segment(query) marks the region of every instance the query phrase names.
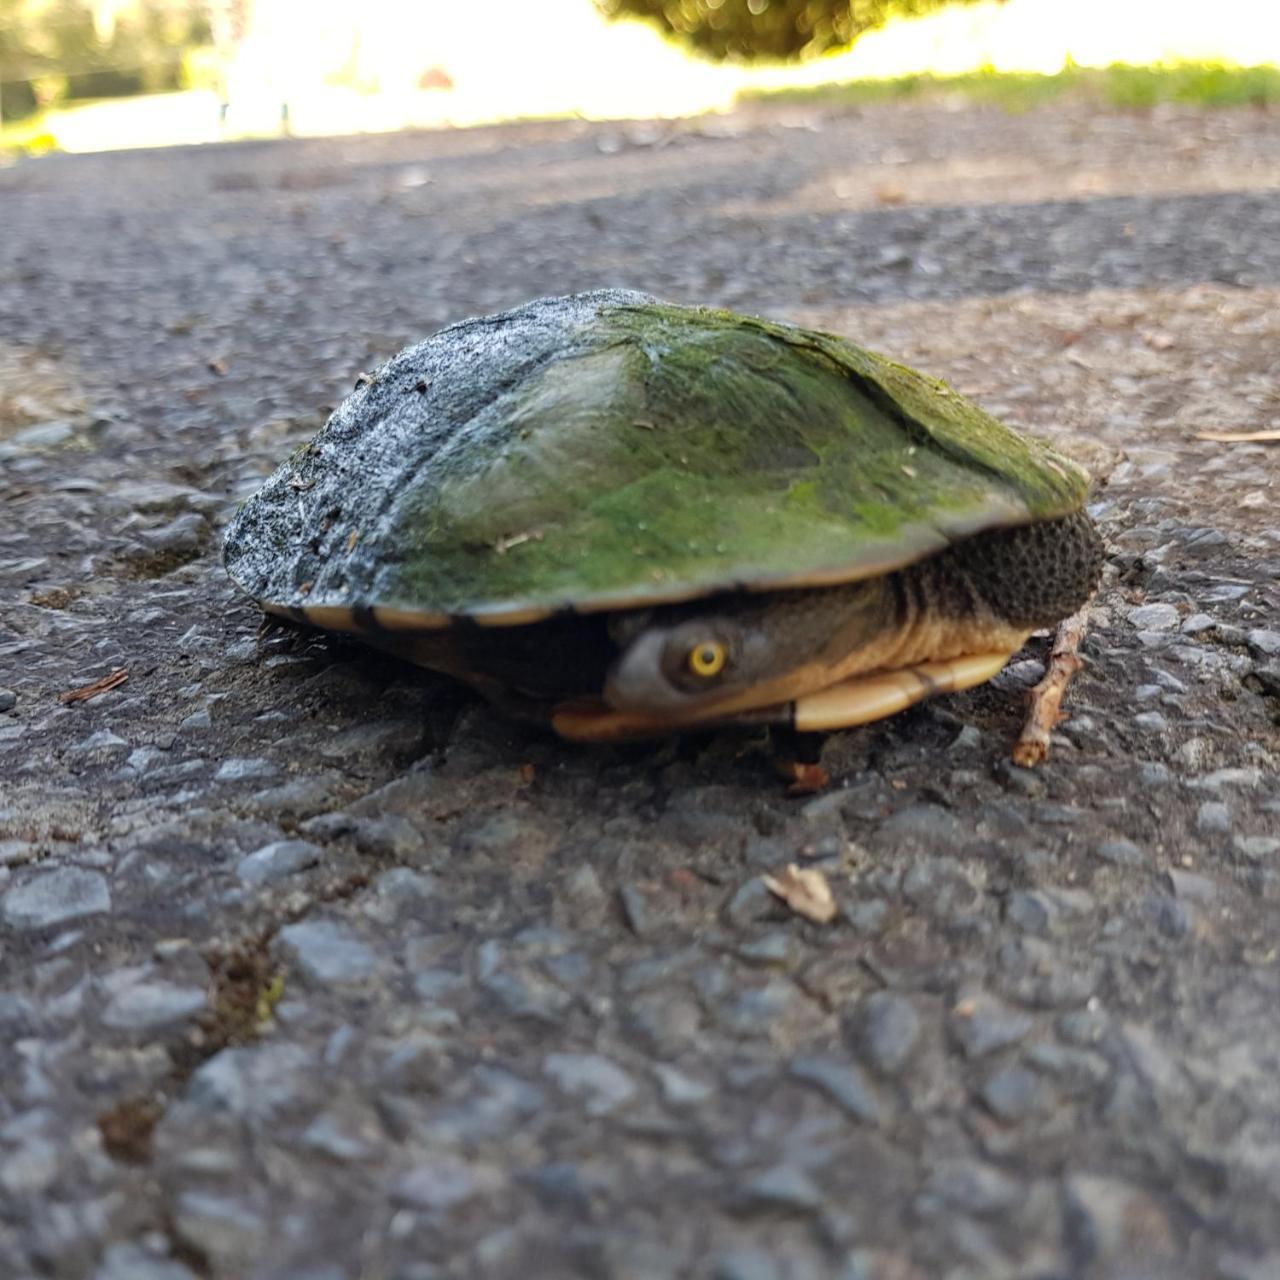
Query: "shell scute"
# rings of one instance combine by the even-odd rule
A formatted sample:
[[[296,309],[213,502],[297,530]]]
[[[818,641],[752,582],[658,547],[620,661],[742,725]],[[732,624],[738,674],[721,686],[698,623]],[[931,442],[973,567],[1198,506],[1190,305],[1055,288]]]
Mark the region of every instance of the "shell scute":
[[[401,618],[534,616],[566,608],[588,611],[691,597],[738,585],[761,590],[848,580],[900,567],[981,529],[1053,518],[1079,508],[1088,486],[1085,473],[1041,443],[1012,432],[942,384],[830,334],[711,309],[679,306],[625,291],[602,291],[528,304],[511,312],[456,324],[394,357],[346,399],[308,448],[295,454],[239,512],[226,538],[230,574],[257,599],[287,608],[384,609]]]

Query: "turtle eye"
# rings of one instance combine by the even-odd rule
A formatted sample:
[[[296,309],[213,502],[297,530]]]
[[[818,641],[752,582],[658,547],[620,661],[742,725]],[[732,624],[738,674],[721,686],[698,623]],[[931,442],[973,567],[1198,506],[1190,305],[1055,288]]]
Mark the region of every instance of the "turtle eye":
[[[694,675],[703,679],[709,679],[719,674],[725,667],[728,655],[726,647],[718,641],[702,641],[688,651],[686,659],[687,668]]]

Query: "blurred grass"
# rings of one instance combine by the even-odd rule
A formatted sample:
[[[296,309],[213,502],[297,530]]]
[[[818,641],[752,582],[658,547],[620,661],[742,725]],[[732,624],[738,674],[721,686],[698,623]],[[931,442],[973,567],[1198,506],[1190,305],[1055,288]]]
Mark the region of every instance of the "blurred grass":
[[[25,155],[41,155],[57,149],[56,139],[39,115],[13,123],[0,125],[0,160]]]
[[[1170,64],[1136,65],[1119,63],[1103,68],[1085,68],[1070,63],[1057,73],[1003,72],[991,68],[955,75],[920,74],[800,87],[742,91],[739,102],[766,101],[820,102],[853,105],[927,99],[960,100],[996,106],[1015,114],[1063,97],[1095,101],[1120,109],[1143,109],[1162,103],[1192,104],[1203,107],[1273,107],[1280,104],[1280,66],[1264,65],[1245,67],[1210,61],[1188,61]],[[39,155],[59,149],[58,121],[95,104],[81,103],[0,126],[0,163],[22,156]],[[135,100],[113,99],[116,105]]]
[[[1087,68],[1069,64],[1058,73],[1000,72],[992,68],[951,76],[918,75],[742,93],[740,101],[781,101],[830,102],[855,105],[935,97],[960,98],[980,104],[995,105],[1011,112],[1021,112],[1063,96],[1086,98],[1120,108],[1146,108],[1162,103],[1180,103],[1211,107],[1242,106],[1269,106],[1280,104],[1280,66],[1238,67],[1216,62],[1185,62],[1176,64],[1140,66],[1117,63],[1104,68]]]

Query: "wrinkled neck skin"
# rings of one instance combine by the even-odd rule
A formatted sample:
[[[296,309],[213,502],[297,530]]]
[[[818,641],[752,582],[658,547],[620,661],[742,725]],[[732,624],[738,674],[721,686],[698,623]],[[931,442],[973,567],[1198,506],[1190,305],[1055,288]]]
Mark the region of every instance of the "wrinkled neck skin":
[[[785,703],[860,674],[976,652],[1013,652],[1022,645],[1032,628],[1011,625],[993,614],[970,584],[946,579],[933,560],[893,574],[842,586],[704,601],[642,615],[618,615],[614,637],[626,647],[605,681],[604,700],[615,709],[679,723],[729,716],[739,711]],[[702,682],[688,672],[686,654],[708,640],[724,645],[730,656],[721,677]]]
[[[654,609],[564,616],[523,627],[456,627],[437,632],[364,634],[369,642],[411,661],[461,678],[511,715],[546,722],[562,700],[603,701],[640,733],[735,718],[779,706],[862,675],[974,655],[1013,654],[1036,628],[1051,626],[1083,605],[1097,585],[1103,547],[1087,515],[1080,512],[1059,520],[977,535],[913,566],[865,581],[805,590],[726,594]],[[709,641],[724,647],[725,666],[712,680],[694,676],[689,664],[690,650]]]
[[[860,675],[979,654],[1014,654],[1036,628],[1051,626],[1083,605],[1097,586],[1104,547],[1088,515],[1081,510],[1063,518],[978,534],[924,561],[882,576],[836,587],[717,598],[645,613],[617,615],[610,629],[623,650],[606,679],[603,699],[615,710],[681,725],[791,701]],[[729,656],[723,670],[712,680],[697,680],[689,670],[687,655],[694,646],[708,641],[723,645]]]

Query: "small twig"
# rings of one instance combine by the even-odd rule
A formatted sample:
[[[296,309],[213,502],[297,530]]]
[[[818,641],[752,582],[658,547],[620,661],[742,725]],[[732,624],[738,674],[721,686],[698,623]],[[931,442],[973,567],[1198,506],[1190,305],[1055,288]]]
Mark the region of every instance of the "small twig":
[[[1280,442],[1280,429],[1264,429],[1264,430],[1240,432],[1208,432],[1196,433],[1194,438],[1202,440],[1225,443],[1264,442]]]
[[[83,686],[59,694],[56,699],[63,704],[86,701],[104,692],[114,689],[128,680],[129,672],[127,668],[120,668],[99,679]]]
[[[1056,630],[1048,668],[1044,677],[1029,693],[1030,708],[1022,731],[1012,750],[1012,758],[1015,764],[1025,768],[1035,767],[1049,756],[1051,730],[1065,718],[1060,707],[1067,685],[1083,664],[1077,652],[1087,630],[1089,609],[1087,605],[1063,621]]]

